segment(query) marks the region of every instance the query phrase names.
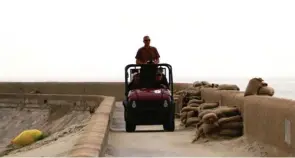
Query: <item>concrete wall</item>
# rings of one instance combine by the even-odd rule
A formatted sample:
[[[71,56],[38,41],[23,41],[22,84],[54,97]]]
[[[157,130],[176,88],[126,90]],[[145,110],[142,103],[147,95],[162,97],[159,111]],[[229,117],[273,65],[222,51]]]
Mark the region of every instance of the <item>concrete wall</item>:
[[[243,92],[227,91],[221,91],[214,89],[203,89],[201,93],[206,102],[220,102],[222,106],[236,106],[241,109],[244,121],[244,134],[251,143],[256,141],[263,145],[269,152],[270,156],[295,156],[295,101],[286,99],[272,97],[266,96],[250,96],[244,97]]]
[[[89,123],[84,130],[83,134],[81,135],[70,152],[69,152],[67,156],[72,157],[103,157],[105,153],[107,144],[108,144],[108,139],[109,131],[111,123],[111,118],[112,116],[115,103],[115,98],[113,97],[104,97],[104,99],[93,115]]]
[[[74,108],[83,110],[83,108],[92,107],[97,108],[103,99],[103,96],[93,95],[83,95],[51,94],[31,94],[9,93],[0,93],[0,109],[1,107],[22,108],[47,108],[55,106],[60,106],[70,108]]]
[[[9,82],[0,82],[0,93],[28,93],[34,90],[38,90],[42,92],[40,93],[47,94],[83,94],[83,95],[87,94],[102,95],[109,96],[113,96],[119,101],[124,99],[124,91],[125,87],[123,82],[30,82]],[[188,86],[190,84],[184,83],[176,83],[174,89],[179,89],[182,87]]]
[[[123,83],[115,82],[90,82],[86,83],[80,82],[70,82],[66,83],[62,82],[36,82],[28,83],[30,82],[23,83],[19,83],[15,82],[17,83],[0,83],[0,93],[28,93],[34,90],[38,90],[42,92],[40,93],[47,94],[84,94],[82,95],[90,94],[112,96],[118,97],[118,99],[122,99],[124,95],[124,85]]]

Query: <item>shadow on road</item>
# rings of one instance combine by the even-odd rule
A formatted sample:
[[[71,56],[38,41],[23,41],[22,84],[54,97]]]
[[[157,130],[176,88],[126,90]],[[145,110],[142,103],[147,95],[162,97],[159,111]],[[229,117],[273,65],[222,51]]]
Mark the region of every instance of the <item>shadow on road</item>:
[[[167,132],[163,130],[137,130],[139,131],[135,131],[135,133],[139,133],[148,132]]]

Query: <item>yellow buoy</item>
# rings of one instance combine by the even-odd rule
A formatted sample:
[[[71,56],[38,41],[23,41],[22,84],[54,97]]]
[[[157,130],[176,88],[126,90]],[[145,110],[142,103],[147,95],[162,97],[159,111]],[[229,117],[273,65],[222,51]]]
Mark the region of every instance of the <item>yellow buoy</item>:
[[[22,132],[11,141],[12,144],[19,145],[23,146],[28,145],[37,141],[41,139],[42,139],[44,134],[40,130],[34,129],[30,129],[32,130],[26,130]]]

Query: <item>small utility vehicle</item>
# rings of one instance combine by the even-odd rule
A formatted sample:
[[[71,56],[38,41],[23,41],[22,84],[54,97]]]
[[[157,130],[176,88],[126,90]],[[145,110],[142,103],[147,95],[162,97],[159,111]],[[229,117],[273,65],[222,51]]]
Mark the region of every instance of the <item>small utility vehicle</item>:
[[[175,104],[173,100],[173,81],[172,66],[169,64],[155,64],[151,61],[146,64],[130,64],[125,67],[125,100],[123,101],[124,109],[125,128],[127,132],[134,132],[136,129],[136,125],[162,125],[165,131],[175,131]]]

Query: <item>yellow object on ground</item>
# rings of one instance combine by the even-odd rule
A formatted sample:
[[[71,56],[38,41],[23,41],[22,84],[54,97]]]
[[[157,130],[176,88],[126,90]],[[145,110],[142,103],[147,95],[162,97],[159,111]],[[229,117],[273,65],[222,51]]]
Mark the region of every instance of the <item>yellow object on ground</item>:
[[[16,137],[11,141],[12,144],[19,145],[23,146],[28,145],[37,141],[43,138],[43,132],[39,131],[41,130],[34,129],[30,129],[32,130],[26,130],[22,132]]]

